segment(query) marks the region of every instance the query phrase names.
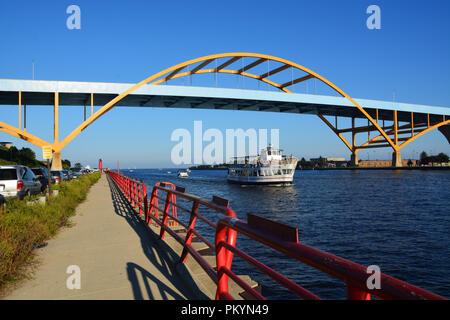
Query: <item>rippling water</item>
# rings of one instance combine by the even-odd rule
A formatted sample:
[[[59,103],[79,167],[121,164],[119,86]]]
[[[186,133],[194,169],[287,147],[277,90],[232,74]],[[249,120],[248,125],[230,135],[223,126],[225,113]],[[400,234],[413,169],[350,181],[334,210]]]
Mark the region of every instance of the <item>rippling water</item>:
[[[145,181],[150,191],[153,184],[160,181],[167,181],[186,187],[186,191],[206,198],[216,195],[230,200],[230,205],[240,219],[246,220],[246,213],[252,213],[297,227],[299,231],[300,242],[367,266],[378,265],[382,272],[444,296],[450,297],[450,242],[449,238],[450,224],[450,171],[391,170],[321,171],[296,171],[293,185],[288,187],[242,186],[227,183],[225,170],[204,170],[192,171],[187,179],[177,178],[175,171],[149,169],[145,170],[123,171],[127,175],[134,176]],[[345,288],[342,283],[307,266],[282,256],[239,235],[238,247],[319,296],[328,299],[345,299]],[[249,274],[263,286],[263,295],[271,299],[292,299],[292,295],[265,276],[249,268],[247,264],[235,258],[232,270],[238,274]],[[212,238],[212,230],[205,227],[205,233],[210,233]]]

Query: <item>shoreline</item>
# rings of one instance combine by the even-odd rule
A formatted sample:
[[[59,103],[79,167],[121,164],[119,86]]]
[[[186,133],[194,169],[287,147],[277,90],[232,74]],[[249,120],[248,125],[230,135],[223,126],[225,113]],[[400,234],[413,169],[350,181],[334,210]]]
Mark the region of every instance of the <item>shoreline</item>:
[[[450,170],[450,166],[446,167],[355,167],[333,168],[325,168],[303,169],[294,169],[297,171],[312,171],[317,170],[321,171],[326,170],[445,170]],[[190,170],[226,170],[229,168],[190,168]]]

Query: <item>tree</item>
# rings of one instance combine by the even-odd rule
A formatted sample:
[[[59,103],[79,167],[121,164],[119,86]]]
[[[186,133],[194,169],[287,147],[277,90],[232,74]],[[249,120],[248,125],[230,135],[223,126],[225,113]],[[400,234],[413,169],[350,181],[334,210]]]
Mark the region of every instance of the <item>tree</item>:
[[[439,153],[437,157],[439,159],[437,159],[439,163],[448,163],[449,161],[449,157],[448,155],[443,153]]]
[[[71,166],[71,162],[69,160],[65,159],[66,160],[62,160],[62,166],[64,170],[69,170]]]
[[[300,167],[303,169],[307,167],[307,162],[303,156],[302,159],[300,161]]]
[[[426,152],[424,150],[420,155],[420,160],[421,164],[428,164],[429,160],[429,158]]]
[[[320,155],[318,162],[319,167],[322,168],[327,166],[327,162],[326,159],[321,156]]]
[[[77,162],[74,167],[78,169],[81,169],[82,168],[82,164],[78,162]]]

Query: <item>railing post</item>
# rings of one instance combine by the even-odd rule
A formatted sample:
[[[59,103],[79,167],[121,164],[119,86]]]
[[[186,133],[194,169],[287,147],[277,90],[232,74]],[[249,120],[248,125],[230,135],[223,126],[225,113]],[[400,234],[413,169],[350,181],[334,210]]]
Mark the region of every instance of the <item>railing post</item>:
[[[147,184],[143,183],[143,193],[144,211],[144,215],[146,223],[147,223],[148,219],[148,207],[147,190],[146,185]]]
[[[164,239],[165,229],[164,227],[167,225],[168,216],[169,214],[171,197],[172,193],[170,191],[166,191],[167,193],[165,204],[161,229],[160,236],[161,239]]]
[[[130,203],[131,203],[131,182],[129,178],[126,178],[127,182],[127,187],[128,191],[127,193],[127,197]]]
[[[130,178],[126,178],[128,179],[129,189],[129,201],[131,205],[132,202],[132,182]]]
[[[172,205],[172,213],[174,218],[178,218],[177,215],[177,209],[176,205]],[[172,198],[171,200],[173,204],[176,204],[176,195],[174,194],[172,194]],[[175,224],[173,225],[178,225],[178,223],[174,222]]]
[[[224,224],[219,221],[216,230],[215,240],[216,260],[217,271],[218,279],[216,295],[216,300],[220,300],[224,296],[229,296],[228,287],[228,281],[229,277],[224,270],[231,271],[231,267],[233,258],[233,252],[223,247],[220,243],[224,242],[234,247],[236,243],[237,231],[231,228],[227,228]],[[236,218],[234,211],[228,208],[227,216],[229,217]]]
[[[227,227],[219,222],[216,231],[215,239],[216,257],[216,262],[218,279],[216,295],[216,300],[221,300],[222,295],[228,295],[228,275],[224,273],[224,268],[227,268],[227,261],[226,257],[227,249],[221,246],[221,242],[226,242],[226,235]]]
[[[134,182],[131,178],[130,180],[131,188],[131,195],[130,195],[131,197],[130,202],[132,207],[134,204]]]
[[[134,206],[136,210],[138,206],[138,184],[136,180],[134,180],[134,189],[133,187],[134,195]]]
[[[371,295],[368,293],[359,289],[355,288],[348,284],[347,285],[347,299],[350,300],[371,300]]]
[[[141,215],[143,210],[142,209],[142,186],[143,182],[142,179],[139,183],[138,188],[138,203],[139,211],[139,215]]]
[[[133,178],[132,183],[132,200],[133,200],[132,204],[135,208],[136,206],[136,183]]]
[[[186,245],[191,245],[193,236],[193,231],[194,231],[197,218],[198,209],[199,207],[199,203],[198,201],[194,201],[191,212],[190,216],[190,220],[185,239],[185,243],[182,254],[179,261],[181,263],[185,263],[185,262],[187,258],[188,251],[186,247]]]
[[[150,202],[150,207],[148,213],[148,219],[147,224],[150,225],[152,220],[153,211],[157,212],[159,210],[155,209],[154,210],[155,206],[158,208],[157,194],[158,190],[154,185],[152,192],[152,194]]]

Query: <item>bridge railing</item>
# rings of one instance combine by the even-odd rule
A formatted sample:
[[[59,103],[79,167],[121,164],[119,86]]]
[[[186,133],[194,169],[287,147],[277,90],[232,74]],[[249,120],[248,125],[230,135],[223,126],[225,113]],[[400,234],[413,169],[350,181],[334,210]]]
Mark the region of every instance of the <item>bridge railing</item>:
[[[354,300],[369,300],[373,296],[380,299],[399,299],[403,300],[418,299],[426,299],[439,300],[445,298],[400,280],[381,273],[379,275],[380,289],[368,289],[367,280],[371,275],[366,267],[334,255],[303,244],[298,242],[298,229],[251,214],[247,215],[247,222],[237,219],[235,213],[229,206],[229,201],[215,196],[210,200],[186,193],[184,188],[175,186],[171,183],[165,182],[159,182],[153,187],[151,199],[147,200],[147,192],[145,183],[112,171],[106,171],[132,205],[142,216],[149,226],[153,221],[161,227],[159,238],[163,239],[166,232],[183,246],[183,251],[178,262],[185,263],[188,253],[193,257],[217,286],[216,299],[234,299],[229,290],[229,280],[233,281],[249,295],[256,299],[266,299],[259,292],[250,286],[231,270],[234,255],[238,257],[253,267],[266,275],[301,298],[317,300],[321,298],[236,247],[236,240],[238,232],[247,237],[249,241],[255,241],[302,263],[310,266],[343,282],[347,289],[347,298]],[[216,253],[216,269],[207,262],[198,251],[191,246],[194,235],[202,241]],[[214,244],[209,241],[198,231],[196,220],[200,220],[215,231]],[[198,213],[201,207],[210,209],[224,216],[215,223]],[[181,237],[171,226],[177,225],[186,229],[186,237]],[[177,197],[185,200],[193,206],[189,209],[176,202]],[[177,212],[187,213],[190,222],[185,223],[178,217]],[[158,200],[164,204],[162,209],[159,205]],[[165,197],[159,194],[165,192]]]

